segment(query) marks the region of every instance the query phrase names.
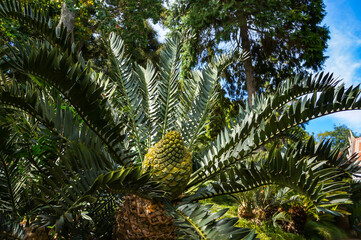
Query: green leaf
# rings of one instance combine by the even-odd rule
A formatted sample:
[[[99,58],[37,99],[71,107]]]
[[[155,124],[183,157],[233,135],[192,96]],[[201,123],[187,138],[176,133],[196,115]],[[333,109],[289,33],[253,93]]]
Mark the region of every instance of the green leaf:
[[[238,219],[236,218],[227,218],[217,219],[224,215],[227,209],[223,209],[217,212],[212,214],[209,209],[210,209],[212,205],[207,205],[203,206],[198,203],[191,204],[190,202],[185,204],[181,204],[175,207],[170,204],[166,204],[166,208],[171,216],[175,218],[175,225],[179,226],[177,233],[178,238],[183,239],[208,239],[212,240],[221,239],[242,239],[248,235],[248,239],[255,239],[255,234],[247,235],[251,232],[249,229],[236,227],[234,225]]]

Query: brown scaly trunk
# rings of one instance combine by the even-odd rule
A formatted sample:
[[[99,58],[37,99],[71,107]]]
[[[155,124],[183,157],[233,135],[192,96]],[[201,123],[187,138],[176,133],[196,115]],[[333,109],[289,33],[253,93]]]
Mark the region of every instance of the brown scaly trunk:
[[[241,34],[240,32],[242,42],[241,45],[242,45],[242,49],[247,52],[250,53],[248,58],[246,59],[244,63],[246,79],[246,89],[247,89],[249,105],[252,106],[252,102],[253,96],[254,95],[256,91],[255,82],[254,71],[252,63],[252,56],[250,50],[251,50],[250,46],[250,42],[248,33],[248,29],[246,17],[245,19],[244,17],[241,25],[240,28]]]
[[[26,233],[24,239],[29,240],[47,240],[51,239],[49,235],[49,229],[48,229],[45,227],[35,228],[28,225],[27,224],[26,220],[25,220],[19,224],[24,228],[24,229]]]
[[[255,217],[255,216],[252,212],[247,205],[248,204],[240,204],[238,207],[238,218],[242,219],[240,218],[251,219]]]
[[[288,211],[291,217],[291,221],[284,226],[284,230],[285,230],[288,232],[299,234],[304,234],[304,229],[306,224],[307,218],[307,213],[304,207],[303,206],[299,206],[295,205],[297,206],[292,206]]]
[[[67,6],[66,2],[64,1],[62,5],[61,12],[61,17],[58,26],[59,28],[62,23],[63,25],[63,26],[67,28],[67,31],[69,35],[73,30],[74,29],[75,13],[70,11],[68,7]]]
[[[162,205],[158,203],[154,203],[149,200],[141,198],[135,195],[130,195],[123,198],[123,201],[117,214],[116,215],[116,222],[113,234],[113,239],[118,240],[157,240],[171,240],[176,239],[174,222],[173,218],[167,215]]]

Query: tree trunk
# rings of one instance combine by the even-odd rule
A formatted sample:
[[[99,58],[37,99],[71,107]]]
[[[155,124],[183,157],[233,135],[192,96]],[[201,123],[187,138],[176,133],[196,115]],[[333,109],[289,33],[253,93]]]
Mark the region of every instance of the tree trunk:
[[[67,6],[66,2],[64,1],[62,5],[61,12],[61,17],[58,26],[59,28],[63,23],[63,26],[67,28],[67,33],[70,34],[73,30],[74,29],[75,13],[70,11],[68,7]]]
[[[252,106],[252,102],[253,96],[254,95],[256,91],[255,82],[254,71],[252,63],[252,56],[250,52],[250,42],[248,32],[248,28],[246,18],[244,18],[240,27],[241,33],[241,41],[242,39],[241,45],[243,50],[249,53],[249,58],[246,59],[244,63],[246,79],[246,89],[247,89],[249,105]]]
[[[176,238],[174,220],[173,218],[167,215],[167,212],[160,203],[153,202],[149,200],[141,198],[135,195],[128,195],[123,198],[123,201],[116,215],[116,222],[114,227],[113,236],[113,240],[140,240],[144,239],[155,240],[175,240]]]

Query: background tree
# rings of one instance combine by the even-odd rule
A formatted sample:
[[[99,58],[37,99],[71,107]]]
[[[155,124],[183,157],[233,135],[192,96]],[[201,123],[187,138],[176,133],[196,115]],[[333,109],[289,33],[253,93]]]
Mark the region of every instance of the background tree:
[[[33,36],[37,36],[33,29],[26,26],[26,25],[22,24],[15,20],[6,18],[0,18],[0,41],[13,42],[15,39],[20,42],[23,40],[26,40]],[[47,10],[48,14],[52,16],[56,16],[60,14],[61,4],[59,1],[36,0],[28,0],[27,3],[33,6],[41,6]],[[21,3],[26,1],[20,0]]]
[[[338,126],[334,125],[334,130],[330,131],[326,131],[322,133],[317,134],[318,139],[328,139],[332,141],[332,148],[337,148],[344,149],[348,147],[349,147],[349,142],[348,140],[350,136],[350,129],[345,125],[343,124]],[[352,132],[355,137],[359,137],[361,135],[357,133],[356,133],[352,131]]]
[[[196,38],[185,45],[184,66],[188,70],[199,62],[205,62],[212,58],[215,53],[224,51],[229,45],[250,52],[250,56],[244,64],[236,63],[230,66],[225,76],[224,88],[231,99],[236,100],[242,99],[246,91],[250,102],[255,92],[277,85],[283,79],[297,73],[309,70],[319,70],[326,58],[324,54],[329,36],[329,32],[326,26],[319,26],[325,15],[323,0],[301,0],[297,1],[281,0],[265,0],[255,1],[251,0],[235,1],[224,0],[218,1],[208,1],[177,0],[171,7],[166,25],[172,29],[192,28]]]
[[[155,30],[151,26],[149,21],[156,23],[161,20],[161,16],[165,9],[162,4],[163,0],[119,0],[120,22],[118,29],[120,35],[124,41],[127,49],[133,49],[132,52],[133,59],[140,63],[146,63],[147,59],[156,60],[158,53],[155,52],[159,49],[160,45],[157,39]]]
[[[75,34],[76,39],[81,41],[83,53],[90,58],[102,61],[105,50],[102,46],[102,44],[98,35],[104,33],[115,32],[122,36],[128,49],[127,52],[134,61],[143,64],[147,63],[145,59],[149,58],[154,60],[157,56],[160,45],[156,37],[156,33],[149,23],[149,21],[156,23],[160,21],[162,12],[164,11],[161,0],[152,1],[148,0],[144,1],[134,0],[129,1],[119,0],[110,0],[106,1],[96,0],[85,0],[83,1],[64,1],[62,7],[62,13],[61,17],[66,16],[74,17],[74,25],[76,29]],[[66,3],[68,11],[64,6]],[[70,11],[72,15],[66,14]]]
[[[143,65],[145,64],[147,58],[154,60],[159,56],[157,50],[161,47],[156,37],[156,32],[151,26],[149,22],[157,23],[161,20],[161,16],[164,11],[162,0],[157,0],[153,1],[149,0],[144,1],[134,0],[127,1],[121,0],[67,0],[61,1],[37,0],[21,1],[29,3],[32,6],[42,6],[49,16],[53,16],[53,21],[67,27],[69,32],[73,30],[74,35],[73,37],[80,46],[79,48],[85,59],[93,59],[94,63],[99,65],[106,58],[104,55],[106,51],[99,35],[103,33],[105,37],[111,32],[115,32],[123,37],[127,48],[127,52],[133,60]],[[28,28],[23,24],[13,20],[4,18],[0,20],[0,40],[9,42],[25,40],[40,34]]]

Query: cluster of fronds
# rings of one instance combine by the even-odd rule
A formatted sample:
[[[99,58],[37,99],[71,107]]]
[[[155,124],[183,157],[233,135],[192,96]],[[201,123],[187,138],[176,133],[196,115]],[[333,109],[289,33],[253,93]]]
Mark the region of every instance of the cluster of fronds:
[[[188,34],[174,34],[165,44],[157,66],[150,62],[144,67],[131,62],[124,54],[123,41],[113,33],[104,41],[113,68],[107,73],[97,72],[82,56],[76,44],[72,43],[65,29],[55,27],[40,9],[33,9],[14,0],[5,0],[0,3],[0,17],[16,19],[40,32],[40,39],[32,39],[23,44],[14,43],[2,49],[0,89],[0,105],[27,113],[16,115],[17,129],[1,128],[0,161],[0,187],[7,190],[1,191],[0,216],[6,215],[6,224],[15,223],[26,216],[34,226],[52,226],[56,232],[66,238],[82,233],[107,239],[108,235],[98,231],[111,217],[122,194],[132,193],[145,198],[162,200],[178,228],[179,239],[225,239],[256,238],[253,231],[233,226],[237,219],[217,219],[225,214],[225,209],[211,215],[210,205],[202,205],[196,202],[202,199],[248,191],[263,185],[277,184],[294,190],[307,199],[308,207],[320,212],[338,213],[330,209],[335,205],[349,200],[349,185],[341,180],[345,175],[360,173],[360,168],[355,162],[355,158],[347,159],[345,155],[331,150],[329,142],[320,142],[317,146],[312,138],[307,142],[298,141],[293,145],[282,148],[274,147],[266,154],[255,154],[258,148],[282,136],[287,136],[297,140],[297,134],[291,131],[296,126],[312,119],[336,112],[361,108],[360,88],[340,86],[329,73],[285,80],[275,92],[254,97],[252,107],[240,108],[239,114],[218,136],[214,142],[210,143],[200,152],[197,146],[212,120],[212,113],[219,94],[219,79],[224,68],[233,61],[245,59],[246,54],[233,52],[219,57],[203,68],[192,71],[190,77],[182,82],[180,78],[180,58],[182,41]],[[179,203],[176,207],[165,198],[158,182],[151,181],[150,172],[144,172],[140,167],[146,152],[168,132],[173,130],[180,131],[198,169],[194,169],[183,195],[175,201]],[[206,182],[210,182],[209,186],[199,187]],[[256,159],[251,162],[246,160],[251,157]]]

